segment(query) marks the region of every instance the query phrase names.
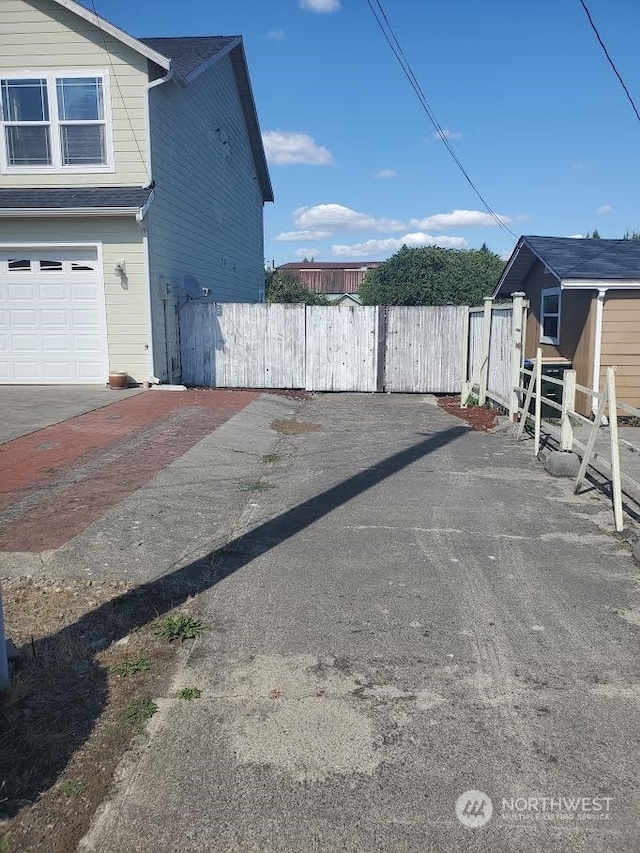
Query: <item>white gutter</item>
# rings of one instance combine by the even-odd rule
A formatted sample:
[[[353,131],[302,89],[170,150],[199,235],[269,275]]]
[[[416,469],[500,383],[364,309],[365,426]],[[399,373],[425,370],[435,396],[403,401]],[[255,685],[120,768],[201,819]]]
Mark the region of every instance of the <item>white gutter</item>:
[[[606,294],[607,288],[599,288],[596,303],[595,336],[594,347],[592,388],[595,393],[599,393],[602,343],[603,313],[604,301]],[[595,416],[599,404],[596,397],[592,397],[592,411]]]
[[[14,218],[21,217],[44,217],[77,216],[130,216],[137,215],[140,209],[139,206],[131,207],[69,208],[4,208],[0,209],[0,217]]]

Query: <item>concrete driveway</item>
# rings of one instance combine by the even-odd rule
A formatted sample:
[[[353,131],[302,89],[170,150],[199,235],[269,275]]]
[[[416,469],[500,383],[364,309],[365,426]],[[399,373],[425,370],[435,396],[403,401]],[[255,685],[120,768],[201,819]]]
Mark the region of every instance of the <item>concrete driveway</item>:
[[[116,391],[104,386],[14,386],[0,385],[0,445],[43,428],[94,410],[139,393],[142,389],[135,388]]]
[[[420,396],[323,395],[301,404],[262,396],[46,561],[45,567],[86,577],[96,573],[133,576],[155,600],[197,594],[206,634],[193,645],[143,744],[123,763],[116,792],[98,815],[80,849],[108,853],[161,850],[288,853],[423,853],[427,851],[634,851],[640,849],[638,761],[640,694],[638,571],[624,542],[612,534],[610,506],[597,496],[574,497],[567,482],[550,479],[527,450],[504,437],[477,433]],[[189,703],[173,698],[181,686],[199,686],[203,698]],[[296,413],[300,432],[279,428]],[[238,478],[262,485],[241,492]]]

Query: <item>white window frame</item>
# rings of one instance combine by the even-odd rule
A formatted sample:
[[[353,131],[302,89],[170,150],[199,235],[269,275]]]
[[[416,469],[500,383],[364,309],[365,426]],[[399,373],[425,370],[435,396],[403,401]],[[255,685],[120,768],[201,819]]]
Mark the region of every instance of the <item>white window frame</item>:
[[[560,341],[561,317],[561,294],[562,292],[560,287],[544,288],[541,291],[540,314],[540,343],[554,345],[558,345]],[[557,337],[544,336],[544,320],[546,316],[551,317],[557,317]],[[558,312],[544,312],[545,296],[558,295]]]
[[[99,70],[84,69],[45,71],[35,69],[28,72],[0,71],[0,81],[8,79],[33,80],[42,79],[46,80],[49,111],[49,121],[37,123],[41,125],[49,124],[52,164],[43,166],[30,165],[10,166],[6,142],[5,123],[0,109],[0,171],[5,174],[80,174],[113,173],[114,167],[113,129],[109,72],[105,69]],[[105,136],[106,164],[62,165],[61,125],[76,123],[61,121],[58,114],[57,79],[86,78],[99,78],[102,82]],[[98,122],[86,122],[91,125]]]

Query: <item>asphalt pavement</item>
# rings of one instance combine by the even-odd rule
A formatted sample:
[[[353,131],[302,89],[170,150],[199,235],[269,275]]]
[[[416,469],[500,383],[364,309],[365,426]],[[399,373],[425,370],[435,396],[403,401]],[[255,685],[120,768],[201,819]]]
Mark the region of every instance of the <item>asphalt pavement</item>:
[[[165,573],[211,559],[210,583],[199,586],[197,607],[205,626],[150,725],[148,741],[138,744],[122,764],[113,797],[102,807],[80,849],[97,853],[192,851],[290,853],[400,853],[432,851],[634,851],[640,849],[638,765],[640,735],[639,572],[627,543],[612,533],[611,507],[597,494],[573,496],[569,483],[549,477],[527,449],[506,436],[474,432],[426,396],[324,394],[302,403],[264,395],[190,450],[67,548],[59,562],[73,572],[127,573],[148,584]],[[297,435],[274,431],[273,421],[294,418],[306,425]],[[188,703],[172,697],[181,686],[198,686],[203,697]],[[97,556],[88,570],[87,548]]]

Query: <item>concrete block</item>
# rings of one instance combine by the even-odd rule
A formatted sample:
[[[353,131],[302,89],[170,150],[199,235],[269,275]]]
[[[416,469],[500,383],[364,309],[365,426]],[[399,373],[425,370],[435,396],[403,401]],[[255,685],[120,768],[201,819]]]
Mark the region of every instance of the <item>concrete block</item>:
[[[564,477],[576,479],[580,466],[580,459],[575,453],[566,451],[549,451],[546,455],[543,463],[546,471],[554,477]]]

